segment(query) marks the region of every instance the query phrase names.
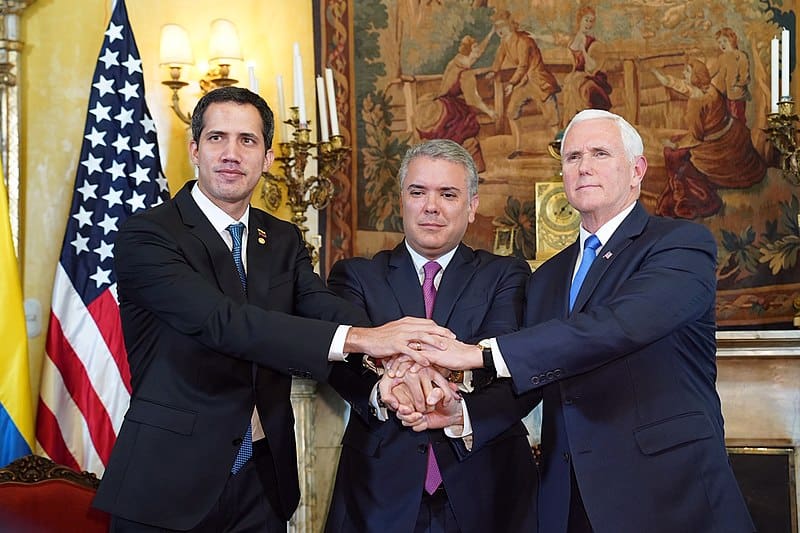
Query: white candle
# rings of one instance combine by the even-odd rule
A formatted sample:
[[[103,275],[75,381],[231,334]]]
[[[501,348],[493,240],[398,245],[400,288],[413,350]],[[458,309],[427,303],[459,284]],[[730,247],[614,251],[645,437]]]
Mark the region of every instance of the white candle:
[[[325,72],[327,92],[331,126],[331,133],[334,137],[340,135],[338,116],[338,110],[336,102],[335,92],[332,69],[326,67]]]
[[[325,90],[324,82],[322,76],[316,76],[316,84],[318,109],[320,124],[321,140],[324,142],[329,142],[328,123]]]
[[[306,109],[304,99],[304,87],[302,71],[302,58],[299,51],[299,44],[294,42],[294,51],[293,58],[294,72],[295,104],[298,108],[299,112],[299,117],[300,127],[302,128],[306,127],[308,122],[307,120]]]
[[[773,38],[771,42],[771,77],[770,108],[770,112],[774,114],[778,112],[779,88],[779,41],[777,38]]]
[[[780,88],[781,90],[780,94],[781,98],[790,97],[789,82],[790,57],[789,44],[789,29],[783,29],[781,33],[781,84]]]
[[[285,111],[286,111],[284,95],[283,79],[282,75],[276,75],[278,105],[278,119],[281,125],[281,142],[289,142],[289,137],[288,126],[285,122]]]
[[[248,66],[249,86],[249,90],[257,94],[259,91],[258,82],[255,75],[255,65],[251,63]]]

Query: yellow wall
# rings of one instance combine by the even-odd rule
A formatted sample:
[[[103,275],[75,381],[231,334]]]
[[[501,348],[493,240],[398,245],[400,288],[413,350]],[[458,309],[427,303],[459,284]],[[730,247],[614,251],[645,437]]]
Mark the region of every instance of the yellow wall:
[[[38,299],[42,305],[44,332],[47,325],[53,280],[70,205],[82,139],[93,72],[111,11],[110,0],[89,0],[73,1],[39,0],[24,12],[21,22],[21,38],[25,42],[19,78],[21,89],[21,178],[23,183],[24,297]],[[237,0],[231,3],[212,0],[127,0],[127,8],[142,60],[148,106],[157,126],[163,167],[173,194],[192,176],[186,150],[187,130],[170,109],[171,92],[159,82],[168,76],[166,70],[158,65],[160,29],[168,21],[180,24],[190,33],[197,62],[205,59],[210,23],[217,18],[228,18],[237,26],[245,59],[255,61],[261,95],[272,104],[277,101],[276,74],[283,74],[287,105],[291,102],[292,44],[299,41],[304,62],[305,93],[309,118],[314,116],[314,70],[311,1],[261,0]],[[45,338],[44,334],[30,340],[32,394],[37,397]],[[231,74],[248,86],[246,67],[240,64]],[[184,111],[197,101],[187,95]]]

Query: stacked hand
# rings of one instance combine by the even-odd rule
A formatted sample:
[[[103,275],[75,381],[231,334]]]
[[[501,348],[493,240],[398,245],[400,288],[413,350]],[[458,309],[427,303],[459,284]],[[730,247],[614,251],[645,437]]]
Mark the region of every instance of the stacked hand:
[[[421,342],[420,346],[412,346],[416,349],[412,356],[415,361],[424,366],[431,364],[441,367],[456,370],[465,370],[479,368],[483,366],[482,350],[473,344],[466,344],[457,340],[453,337],[440,339],[436,346]]]
[[[446,380],[449,370],[431,366],[423,367],[404,355],[384,360],[384,374],[378,385],[383,402],[394,411],[403,424],[410,427],[415,431],[422,431],[429,429],[463,425],[463,417],[457,385]]]
[[[428,319],[407,317],[373,328],[351,327],[345,341],[344,352],[363,353],[377,359],[383,359],[384,374],[379,384],[382,401],[394,411],[403,424],[419,431],[463,424],[461,401],[456,385],[448,382],[449,368],[459,370],[481,367],[483,363],[481,351],[476,346],[458,341],[453,333]]]
[[[447,340],[455,339],[455,335],[446,328],[437,325],[432,320],[412,317],[407,317],[384,324],[378,327],[368,328],[351,327],[347,335],[344,348],[345,353],[363,353],[376,358],[393,357],[399,355],[407,355],[424,366],[428,365],[427,360],[420,356],[419,351],[423,349],[434,350],[445,349]]]

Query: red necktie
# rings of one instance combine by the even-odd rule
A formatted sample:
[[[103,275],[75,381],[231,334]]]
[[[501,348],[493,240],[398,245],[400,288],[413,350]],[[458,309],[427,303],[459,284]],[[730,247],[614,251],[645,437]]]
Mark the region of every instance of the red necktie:
[[[436,275],[441,269],[441,265],[434,261],[429,261],[424,266],[424,280],[422,286],[426,314],[426,318],[431,318],[436,294],[436,289],[434,283],[434,279]],[[435,456],[432,445],[429,441],[428,448],[428,457],[424,489],[431,495],[435,492],[442,482],[441,474]]]

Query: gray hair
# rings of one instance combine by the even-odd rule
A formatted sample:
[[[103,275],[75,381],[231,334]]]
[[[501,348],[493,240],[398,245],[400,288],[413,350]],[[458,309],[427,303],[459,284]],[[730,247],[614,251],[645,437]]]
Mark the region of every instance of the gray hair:
[[[626,155],[631,163],[645,152],[642,139],[637,130],[628,122],[622,117],[613,113],[604,110],[594,109],[587,109],[576,114],[565,129],[562,138],[562,142],[567,136],[570,130],[573,125],[585,121],[595,119],[610,119],[614,121],[618,128]]]
[[[451,140],[445,139],[433,139],[413,146],[407,151],[401,163],[398,175],[401,192],[410,165],[413,160],[422,157],[446,161],[460,165],[464,168],[467,174],[467,183],[469,198],[476,196],[478,191],[478,172],[472,156],[463,146]]]

